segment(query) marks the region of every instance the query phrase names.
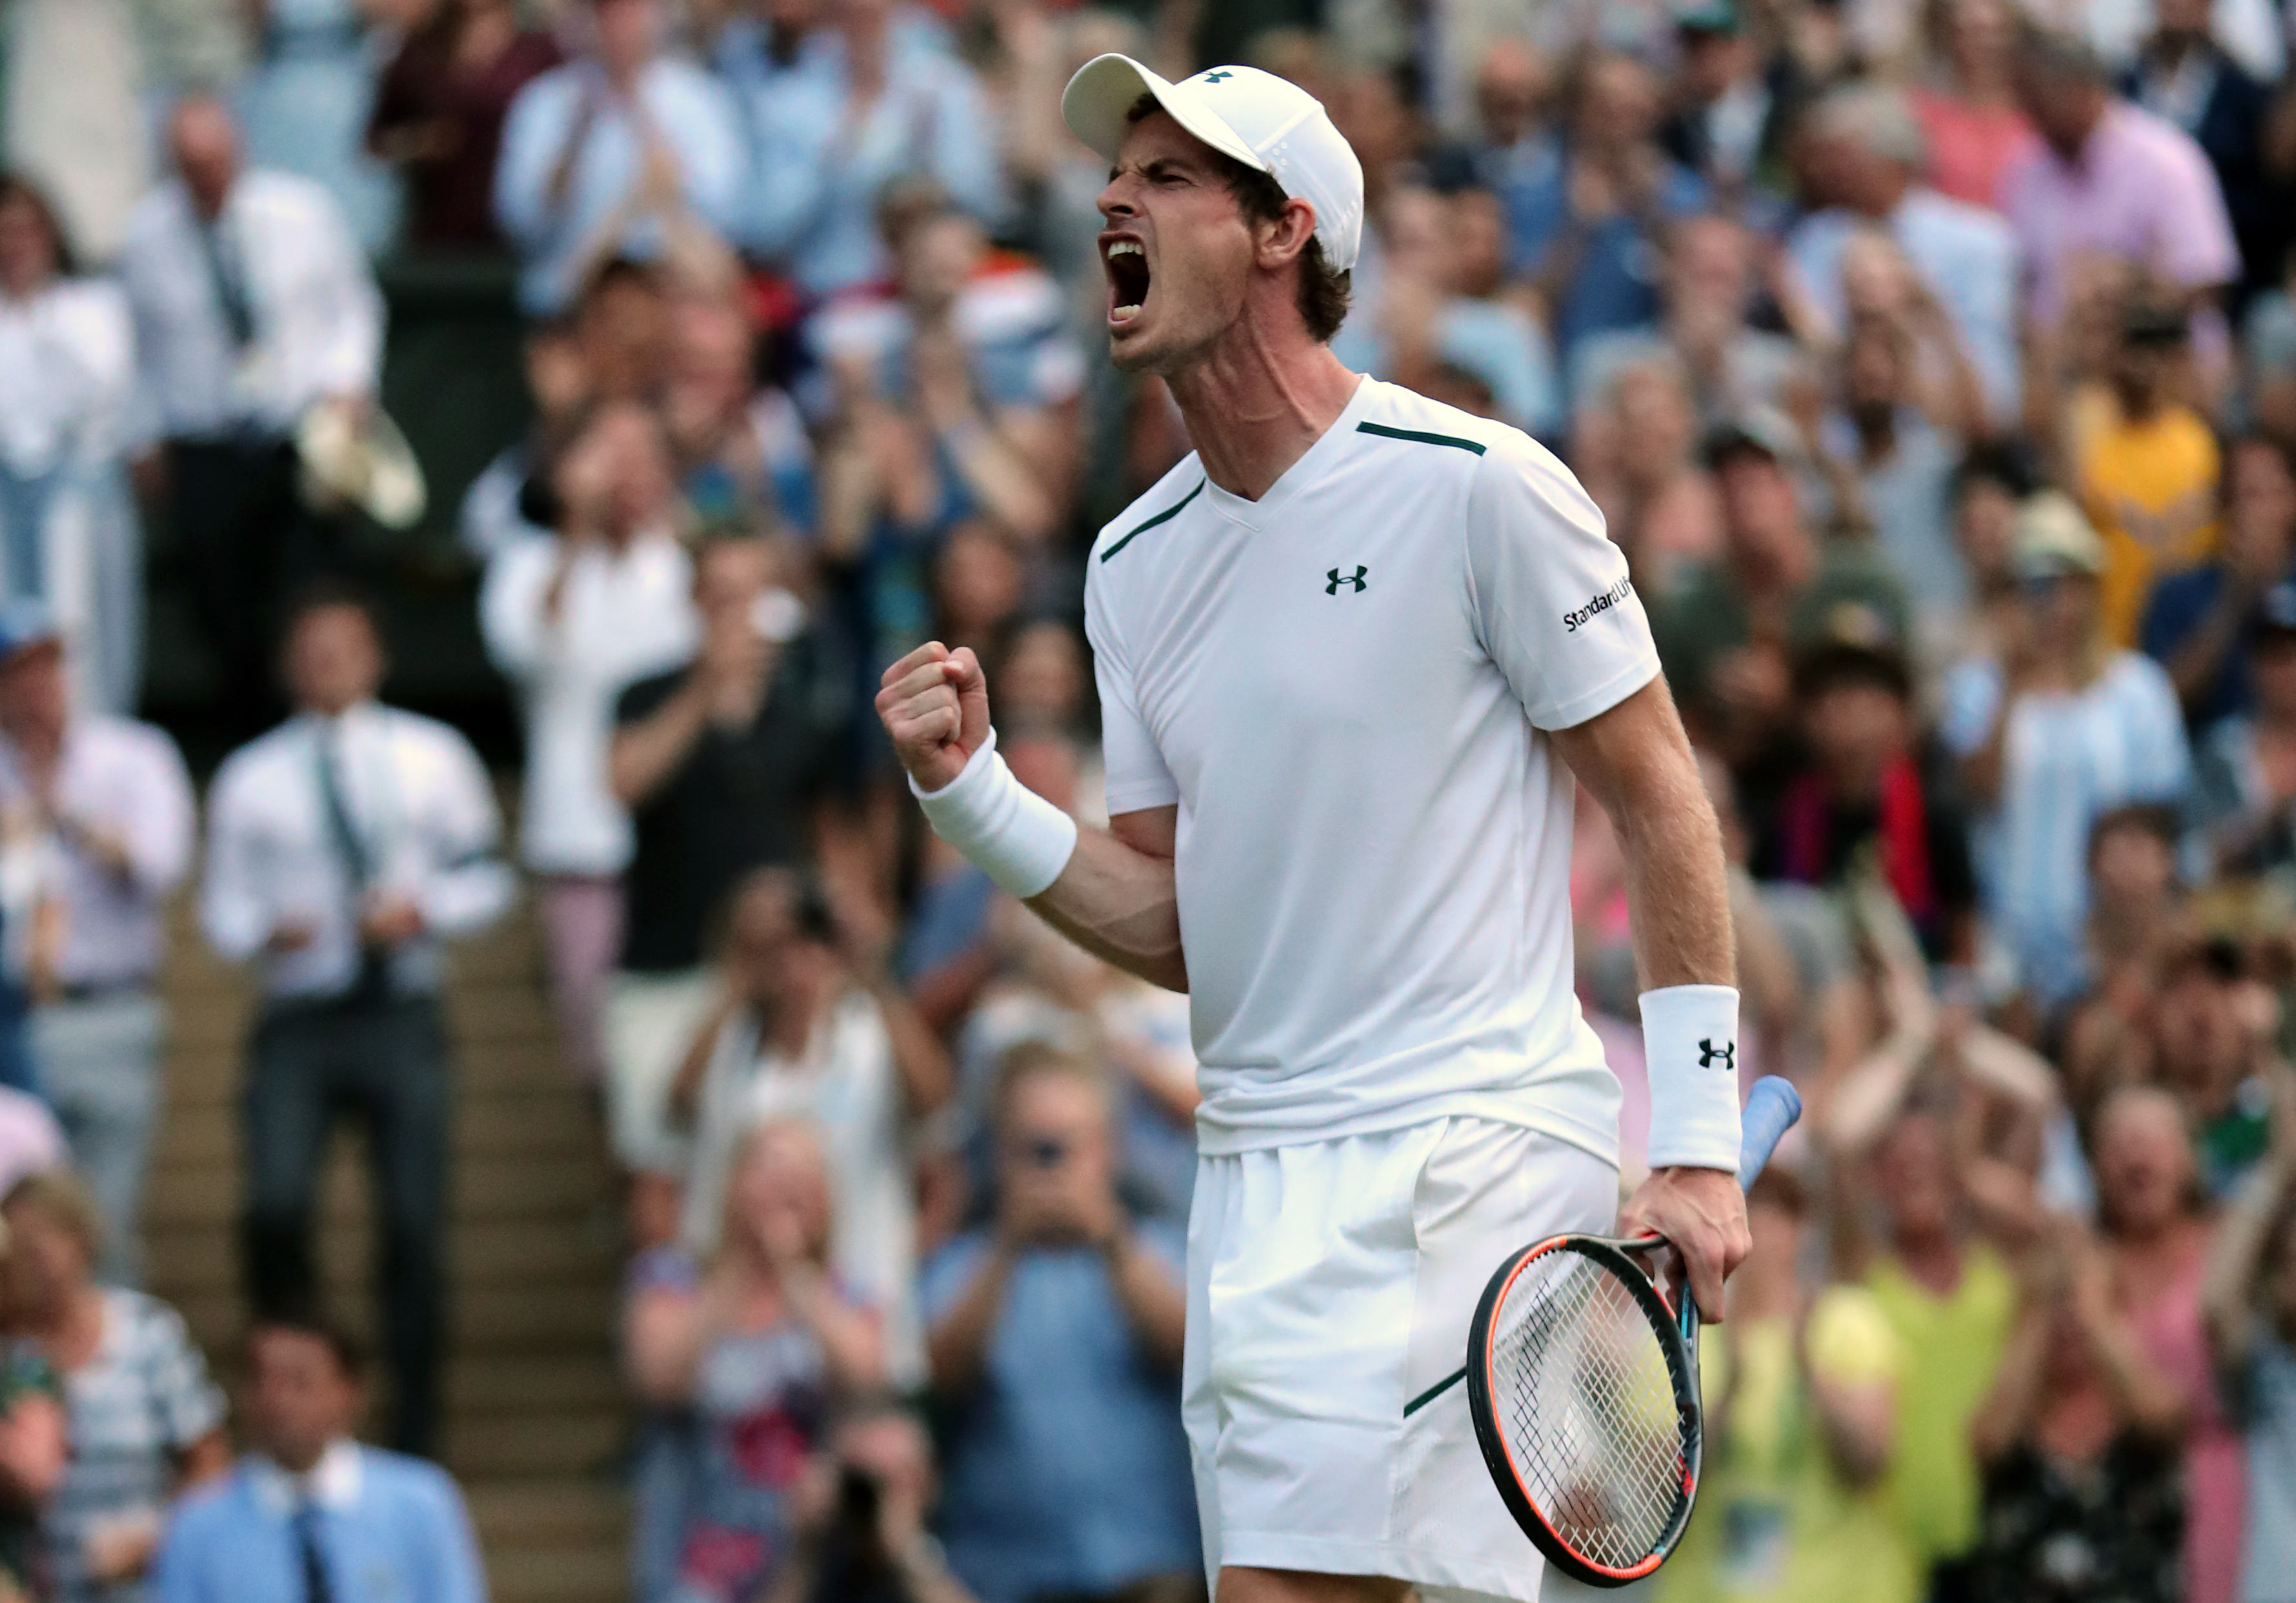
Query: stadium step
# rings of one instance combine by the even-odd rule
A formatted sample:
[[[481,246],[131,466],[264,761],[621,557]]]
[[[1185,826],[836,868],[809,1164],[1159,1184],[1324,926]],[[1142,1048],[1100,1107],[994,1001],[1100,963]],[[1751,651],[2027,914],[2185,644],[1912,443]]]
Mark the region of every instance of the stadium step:
[[[468,1495],[496,1603],[627,1603],[630,1516],[621,1478],[633,1423],[616,1368],[616,1312],[622,1247],[615,1193],[586,1095],[566,1077],[541,982],[537,933],[523,905],[497,928],[455,952],[447,1007],[456,1053],[449,1237],[449,1332],[444,1457]],[[185,905],[176,909],[165,988],[170,1012],[164,1102],[143,1219],[152,1290],[179,1308],[220,1374],[228,1371],[245,1321],[235,1240],[242,1186],[238,1102],[252,996],[246,974],[207,951]],[[361,1137],[347,1130],[332,1149],[321,1193],[320,1263],[331,1310],[372,1341],[373,1235]]]

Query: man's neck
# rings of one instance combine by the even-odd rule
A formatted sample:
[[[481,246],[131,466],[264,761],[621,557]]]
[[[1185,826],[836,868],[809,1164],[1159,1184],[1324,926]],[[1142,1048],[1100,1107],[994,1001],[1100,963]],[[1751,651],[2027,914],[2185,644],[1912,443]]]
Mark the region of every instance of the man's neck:
[[[2067,166],[2079,166],[2083,161],[2087,144],[2096,133],[2110,111],[2110,102],[2100,97],[2094,111],[2068,145],[2053,137],[2049,141],[2054,152]]]
[[[283,1452],[275,1449],[265,1450],[263,1456],[275,1467],[291,1476],[300,1478],[310,1476],[324,1461],[333,1443],[329,1441],[308,1451]]]
[[[1169,386],[1208,477],[1223,489],[1247,500],[1258,500],[1332,426],[1355,394],[1361,377],[1343,366],[1324,344],[1258,331],[1249,321],[1238,325],[1238,337],[1169,376]]]

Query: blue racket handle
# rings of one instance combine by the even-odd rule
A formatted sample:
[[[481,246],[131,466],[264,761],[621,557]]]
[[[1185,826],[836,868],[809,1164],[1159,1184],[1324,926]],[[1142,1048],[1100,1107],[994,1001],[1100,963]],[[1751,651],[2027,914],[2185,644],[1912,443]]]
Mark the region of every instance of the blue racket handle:
[[[1780,1140],[1802,1114],[1802,1102],[1793,1084],[1778,1076],[1764,1076],[1754,1084],[1742,1114],[1742,1143],[1738,1178],[1742,1188],[1750,1188],[1769,1160]]]

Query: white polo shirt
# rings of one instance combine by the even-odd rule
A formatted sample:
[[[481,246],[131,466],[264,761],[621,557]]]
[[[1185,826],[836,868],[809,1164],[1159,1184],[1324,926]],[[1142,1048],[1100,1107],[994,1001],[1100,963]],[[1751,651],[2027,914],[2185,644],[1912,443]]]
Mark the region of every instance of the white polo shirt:
[[[1619,1088],[1576,1004],[1569,877],[1575,782],[1540,732],[1584,723],[1650,682],[1659,667],[1644,613],[1599,512],[1567,469],[1525,434],[1365,378],[1336,423],[1256,503],[1224,492],[1190,456],[1099,537],[1088,564],[1085,606],[1103,704],[1109,813],[1177,804],[1177,890],[1202,1086],[1200,1149],[1216,1154],[1357,1134],[1464,1114],[1529,1126],[1616,1162]]]

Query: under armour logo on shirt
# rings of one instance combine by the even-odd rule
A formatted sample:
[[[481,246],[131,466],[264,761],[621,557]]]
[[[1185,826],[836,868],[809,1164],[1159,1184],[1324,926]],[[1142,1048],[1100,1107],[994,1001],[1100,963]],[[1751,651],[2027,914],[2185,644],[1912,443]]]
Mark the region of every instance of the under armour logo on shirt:
[[[1203,75],[1201,81],[1208,84],[1214,84],[1225,81],[1232,78],[1234,74],[1225,70],[1219,70],[1207,72]]]
[[[1718,1048],[1710,1039],[1702,1039],[1699,1044],[1701,1048],[1700,1067],[1704,1068],[1712,1067],[1718,1062],[1734,1073],[1735,1042],[1728,1042]]]
[[[1326,595],[1336,595],[1342,585],[1350,585],[1358,594],[1366,588],[1367,566],[1358,564],[1351,575],[1343,575],[1337,567],[1328,571]]]

